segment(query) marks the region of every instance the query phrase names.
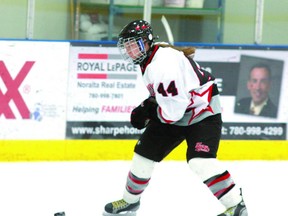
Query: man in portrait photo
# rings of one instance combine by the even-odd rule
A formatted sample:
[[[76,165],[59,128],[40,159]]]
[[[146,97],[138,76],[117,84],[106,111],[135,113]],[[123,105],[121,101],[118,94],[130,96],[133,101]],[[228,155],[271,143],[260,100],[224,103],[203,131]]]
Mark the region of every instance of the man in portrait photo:
[[[247,81],[246,82],[246,87],[249,93],[248,95],[237,100],[235,106],[235,113],[240,113],[250,115],[268,117],[273,118],[277,118],[278,105],[274,103],[279,100],[279,91],[278,94],[278,99],[276,95],[273,97],[274,101],[271,100],[271,91],[273,83],[272,80],[272,75],[271,64],[269,65],[267,60],[260,59],[255,57],[256,62],[250,67]],[[244,59],[248,57],[244,56]],[[240,59],[243,60],[243,58]],[[282,70],[281,73],[282,76]]]

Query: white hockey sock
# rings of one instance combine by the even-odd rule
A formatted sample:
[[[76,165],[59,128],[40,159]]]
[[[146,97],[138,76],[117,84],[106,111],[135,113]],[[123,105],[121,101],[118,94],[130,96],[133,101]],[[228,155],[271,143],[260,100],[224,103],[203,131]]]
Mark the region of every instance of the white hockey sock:
[[[240,192],[240,188],[234,182],[229,172],[223,168],[218,160],[213,158],[205,159],[207,158],[195,158],[188,161],[189,166],[200,178],[203,182],[210,190],[213,194],[227,209],[238,204],[242,199]]]
[[[132,162],[131,168],[128,174],[126,186],[124,191],[123,198],[126,202],[130,203],[134,203],[140,200],[140,198],[142,193],[148,185],[153,171],[155,166],[155,162],[149,159],[143,157],[135,153]]]

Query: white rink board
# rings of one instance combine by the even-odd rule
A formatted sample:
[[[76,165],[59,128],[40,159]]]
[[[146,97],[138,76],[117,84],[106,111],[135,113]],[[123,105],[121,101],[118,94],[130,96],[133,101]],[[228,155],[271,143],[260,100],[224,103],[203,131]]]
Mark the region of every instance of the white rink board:
[[[0,109],[0,138],[3,140],[13,140],[30,139],[35,140],[40,139],[47,140],[51,139],[56,140],[65,138],[66,118],[66,105],[67,75],[69,60],[69,48],[70,44],[67,42],[51,42],[29,41],[0,41],[0,100],[1,104]]]
[[[66,216],[101,216],[105,203],[121,197],[130,163],[126,161],[115,161],[113,162],[74,162],[4,163],[0,163],[1,182],[0,187],[0,200],[1,204],[0,215],[11,216],[53,216],[55,212],[65,211]],[[165,161],[157,166],[149,186],[142,196],[142,204],[137,216],[174,216],[178,215],[212,216],[217,215],[222,208],[209,193],[206,189],[191,173],[184,161],[180,162]],[[260,216],[283,215],[286,209],[288,189],[286,183],[288,179],[287,173],[288,169],[288,162],[242,161],[230,162],[224,161],[224,165],[228,168],[237,182],[241,184],[244,189],[245,199],[250,216]]]

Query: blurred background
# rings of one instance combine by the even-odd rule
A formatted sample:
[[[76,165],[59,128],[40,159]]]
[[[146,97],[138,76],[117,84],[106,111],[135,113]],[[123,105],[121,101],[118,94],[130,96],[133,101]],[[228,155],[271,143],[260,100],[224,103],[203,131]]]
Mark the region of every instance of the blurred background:
[[[162,41],[168,40],[160,18],[164,15],[173,31],[174,41],[179,42],[220,43],[229,44],[233,43],[240,44],[288,44],[288,27],[287,23],[288,17],[288,2],[284,0],[244,0],[240,1],[236,0],[157,0],[152,2],[151,24]],[[143,10],[144,0],[48,0],[1,0],[0,15],[0,38],[30,39],[65,40],[79,39],[84,40],[113,40],[123,26],[125,24],[133,19],[143,18]]]

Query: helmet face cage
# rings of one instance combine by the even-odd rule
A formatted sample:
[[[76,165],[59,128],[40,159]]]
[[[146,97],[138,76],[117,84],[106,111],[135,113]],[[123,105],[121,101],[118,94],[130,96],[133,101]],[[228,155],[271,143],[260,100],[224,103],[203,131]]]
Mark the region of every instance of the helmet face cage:
[[[145,45],[143,39],[140,37],[136,38],[134,37],[130,37],[128,38],[119,38],[117,45],[123,58],[123,59],[135,64],[139,64],[146,58],[147,54],[146,55]]]
[[[121,31],[119,35],[119,39],[117,45],[124,59],[134,63],[135,64],[140,64],[147,56],[145,45],[147,42],[150,46],[153,42],[153,33],[152,29],[150,25],[147,21],[141,20],[135,20],[124,27]]]

